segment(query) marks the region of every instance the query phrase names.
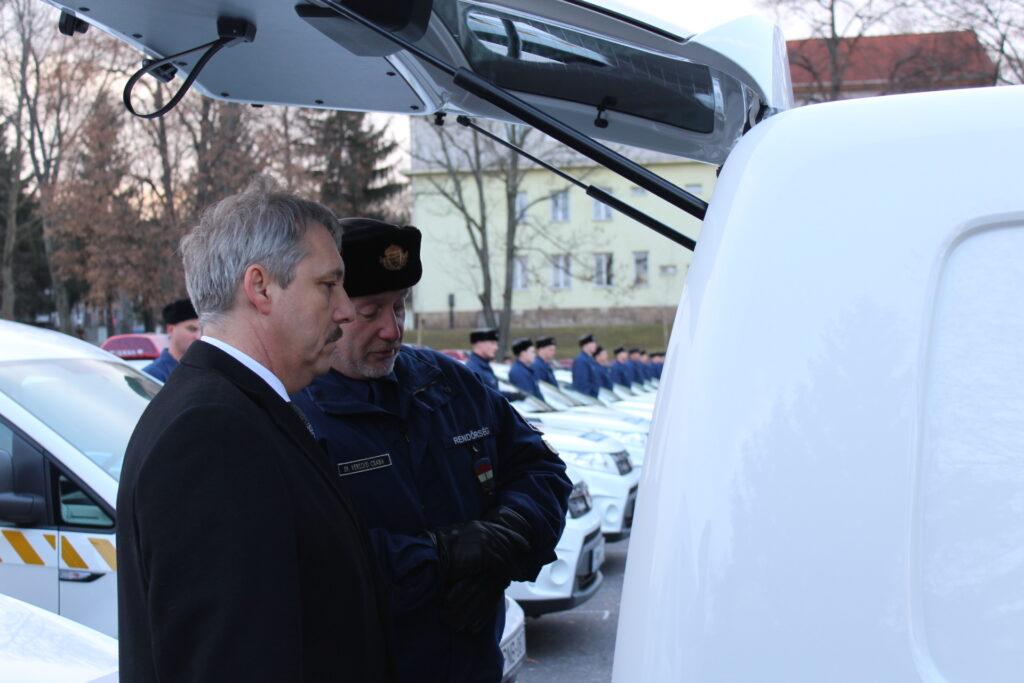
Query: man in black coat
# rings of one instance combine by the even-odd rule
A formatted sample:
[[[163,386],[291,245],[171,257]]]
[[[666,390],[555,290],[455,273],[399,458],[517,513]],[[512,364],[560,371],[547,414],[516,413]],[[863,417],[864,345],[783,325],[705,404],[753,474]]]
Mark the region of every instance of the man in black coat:
[[[140,419],[126,452],[117,505],[120,671],[121,681],[389,681],[394,676],[386,600],[368,539],[348,497],[329,474],[304,418],[287,397],[327,370],[343,323],[352,320],[353,308],[344,290],[336,220],[325,207],[275,190],[262,178],[247,190],[212,207],[181,243],[187,286],[205,331]]]

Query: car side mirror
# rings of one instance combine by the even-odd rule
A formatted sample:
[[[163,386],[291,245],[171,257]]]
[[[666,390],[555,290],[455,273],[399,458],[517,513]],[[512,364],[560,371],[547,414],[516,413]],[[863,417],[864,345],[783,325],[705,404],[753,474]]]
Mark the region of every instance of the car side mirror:
[[[39,494],[21,494],[13,491],[13,457],[8,451],[0,449],[0,520],[11,522],[21,525],[28,525],[43,521],[45,514],[45,500]]]
[[[44,521],[45,502],[42,496],[34,494],[0,493],[0,520],[12,522],[19,525],[30,525]]]

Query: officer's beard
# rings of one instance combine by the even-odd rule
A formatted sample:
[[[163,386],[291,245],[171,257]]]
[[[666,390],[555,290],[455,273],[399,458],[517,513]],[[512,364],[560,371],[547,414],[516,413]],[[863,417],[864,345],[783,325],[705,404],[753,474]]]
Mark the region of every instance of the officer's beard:
[[[362,358],[351,360],[342,358],[342,362],[353,372],[344,374],[354,375],[366,380],[378,379],[389,375],[393,370],[395,362],[400,351],[400,343],[397,343],[392,347],[395,353],[388,361],[383,364],[379,363],[372,363]],[[383,351],[388,349],[380,349],[376,351]]]

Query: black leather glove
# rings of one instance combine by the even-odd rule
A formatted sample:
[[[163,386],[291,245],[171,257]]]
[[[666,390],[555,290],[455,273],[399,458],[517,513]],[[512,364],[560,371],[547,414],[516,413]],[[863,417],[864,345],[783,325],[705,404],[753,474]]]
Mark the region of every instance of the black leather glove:
[[[508,581],[489,573],[462,579],[451,585],[442,597],[441,621],[454,631],[462,633],[478,633],[493,622],[497,609],[504,609],[503,600],[504,589],[508,586]]]
[[[480,520],[475,520],[458,525],[430,530],[425,533],[434,543],[439,559],[439,571],[442,584],[447,584],[487,571],[501,569],[530,549],[529,539],[503,523]]]
[[[537,568],[532,568],[527,564],[532,546],[534,532],[532,527],[526,519],[512,508],[503,505],[492,509],[485,515],[485,519],[519,535],[526,539],[526,545],[518,550],[501,568],[509,581],[530,581],[536,578]]]

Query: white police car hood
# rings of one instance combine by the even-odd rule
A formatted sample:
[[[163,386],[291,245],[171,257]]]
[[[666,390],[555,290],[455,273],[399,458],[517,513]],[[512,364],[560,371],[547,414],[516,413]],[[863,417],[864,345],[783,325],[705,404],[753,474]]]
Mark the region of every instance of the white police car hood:
[[[118,645],[115,639],[56,614],[0,593],[0,680],[22,683],[117,683]]]

